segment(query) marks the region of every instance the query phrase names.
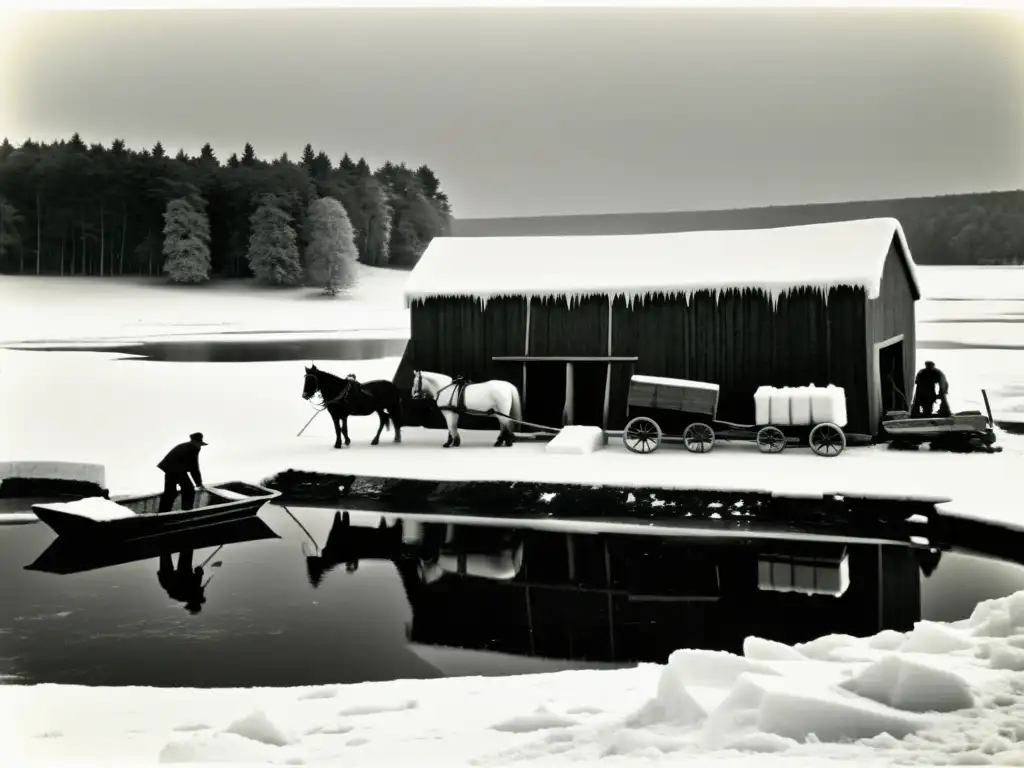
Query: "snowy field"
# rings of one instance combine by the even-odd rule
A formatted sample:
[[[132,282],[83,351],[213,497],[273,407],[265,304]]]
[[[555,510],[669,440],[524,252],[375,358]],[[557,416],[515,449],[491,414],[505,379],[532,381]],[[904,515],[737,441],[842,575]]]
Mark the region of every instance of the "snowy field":
[[[677,764],[684,759],[722,767],[923,764],[1024,765],[1024,592],[1011,598],[983,603],[969,620],[950,626],[922,622],[907,636],[887,631],[873,639],[825,638],[795,649],[750,639],[745,657],[682,651],[668,665],[490,679],[466,678],[309,689],[207,690],[92,689],[58,686],[0,687],[0,757],[3,764],[98,762],[105,766],[186,763],[405,765],[453,766],[583,764]],[[367,446],[376,419],[351,421],[352,448],[334,451],[330,421],[321,414],[300,439],[295,436],[313,412],[301,398],[302,363],[175,364],[145,361],[112,363],[110,354],[0,350],[0,461],[83,461],[104,464],[113,491],[153,490],[160,480],[155,464],[169,446],[199,428],[211,444],[203,453],[207,480],[259,478],[285,468],[360,473],[567,480],[737,486],[781,491],[898,493],[953,499],[948,510],[1023,527],[1018,492],[1024,438],[1000,433],[1001,455],[950,456],[853,449],[833,460],[799,449],[768,457],[734,444],[697,457],[670,446],[651,456],[632,456],[615,443],[591,456],[552,456],[537,444],[492,450],[493,435],[466,434],[458,453],[440,449],[444,434],[408,430],[404,445]],[[328,331],[381,336],[408,328],[399,290],[404,274],[366,270],[360,287],[339,302],[215,285],[183,299],[185,289],[131,287],[130,281],[0,279],[0,337],[25,341],[121,338],[209,332]],[[1024,415],[1024,269],[920,268],[926,294],[946,299],[918,304],[920,343],[960,343],[958,349],[922,349],[918,359],[933,359],[949,376],[954,410],[980,406],[979,388],[987,387],[998,419]],[[391,375],[398,360],[325,364],[326,369],[365,378]]]
[[[236,335],[302,331],[303,335],[357,330],[377,336],[394,336],[396,331],[409,335],[408,315],[400,290],[409,273],[401,270],[377,269],[358,265],[356,286],[335,300],[322,296],[319,290],[261,287],[250,281],[213,282],[202,286],[172,286],[161,280],[132,278],[67,278],[0,275],[0,343],[136,339],[183,339],[204,334],[229,333]]]

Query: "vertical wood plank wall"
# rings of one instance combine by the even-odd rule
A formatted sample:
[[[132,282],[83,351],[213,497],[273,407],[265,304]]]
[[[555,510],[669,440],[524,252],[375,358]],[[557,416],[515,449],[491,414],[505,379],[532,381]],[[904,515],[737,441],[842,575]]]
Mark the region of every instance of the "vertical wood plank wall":
[[[866,432],[868,428],[864,319],[866,294],[861,290],[842,288],[830,291],[827,300],[818,290],[802,289],[780,297],[774,309],[768,296],[756,291],[727,291],[717,297],[707,291],[692,295],[688,304],[683,297],[658,297],[630,308],[624,300],[617,299],[614,312],[615,354],[638,356],[637,373],[713,382],[720,384],[719,419],[751,424],[754,416],[753,395],[758,386],[838,385],[846,389],[850,432]],[[621,372],[613,383],[610,428],[617,428],[626,420],[624,404],[628,385],[628,372]]]
[[[753,291],[702,292],[690,296],[659,296],[632,303],[603,296],[575,299],[571,306],[563,299],[497,299],[488,301],[484,310],[476,299],[434,299],[413,304],[409,366],[477,379],[524,380],[520,364],[496,363],[490,359],[497,355],[637,356],[636,373],[702,380],[721,384],[719,418],[744,423],[754,420],[753,393],[759,385],[789,386],[834,384],[846,388],[850,432],[875,433],[870,414],[869,334],[898,323],[907,334],[907,309],[898,311],[899,320],[875,320],[889,315],[884,296],[868,318],[869,303],[862,289],[831,289],[827,298],[813,289],[801,289],[780,297],[776,308],[765,294]],[[530,395],[525,418],[547,424],[537,415],[561,410],[564,393],[564,364],[532,365],[529,372]],[[603,397],[605,380],[610,379],[607,428],[620,430],[625,424],[629,366],[610,366],[610,373],[603,364],[586,373],[581,365],[576,378],[600,376],[594,384]],[[493,429],[493,420],[464,420],[464,427]]]

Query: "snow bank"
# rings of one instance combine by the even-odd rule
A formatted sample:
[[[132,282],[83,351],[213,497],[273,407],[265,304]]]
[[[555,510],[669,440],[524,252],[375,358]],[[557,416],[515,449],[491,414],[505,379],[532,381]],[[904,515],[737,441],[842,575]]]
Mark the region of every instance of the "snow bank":
[[[59,502],[40,504],[39,506],[89,519],[98,522],[104,522],[129,518],[136,516],[134,511],[117,503],[101,497],[91,497],[69,502]]]
[[[545,449],[547,453],[557,454],[578,455],[590,454],[603,449],[605,445],[605,437],[602,429],[594,426],[573,425],[562,428],[556,436],[546,444]]]
[[[884,733],[901,738],[920,729],[924,721],[842,691],[799,678],[743,674],[720,705],[710,712],[703,725],[701,743],[711,749],[727,749],[740,739],[760,733],[781,737],[795,743],[812,737],[823,742],[833,742],[870,738]]]
[[[845,690],[895,709],[913,712],[948,712],[972,708],[975,703],[975,698],[967,681],[959,674],[931,666],[918,660],[893,654],[876,662],[839,686]]]
[[[930,744],[955,754],[983,751],[1004,757],[969,762],[1016,764],[1011,742],[988,741],[997,732],[1002,708],[1024,704],[1024,692],[1000,666],[1013,646],[1009,640],[981,642],[992,633],[1011,637],[1024,632],[1024,591],[1009,597],[981,604],[970,619],[952,625],[920,621],[910,633],[886,631],[872,637],[826,636],[811,643],[794,647],[749,637],[744,647],[745,657],[686,650],[674,653],[662,673],[657,693],[631,720],[634,725],[688,727],[700,744],[709,749],[733,749],[740,743],[769,743],[773,750],[785,745],[853,742],[878,750],[915,762],[928,762],[920,752]],[[707,686],[727,689],[716,697],[708,697]],[[765,742],[766,735],[785,740]],[[1008,684],[1016,693],[1006,694]]]
[[[880,218],[755,230],[711,231],[604,236],[436,238],[429,245],[403,288],[407,302],[439,296],[490,298],[525,296],[541,298],[605,295],[633,300],[655,295],[690,295],[704,289],[718,293],[730,289],[760,289],[776,302],[780,295],[806,286],[824,291],[840,286],[863,288],[872,299],[878,297],[884,260],[895,237],[907,258],[912,281],[917,282],[916,271],[900,223],[893,218]],[[502,269],[502,265],[516,263],[516,270]]]
[[[5,744],[19,765],[83,758],[113,764],[244,762],[251,765],[336,764],[359,766],[403,766],[414,753],[419,763],[434,765],[581,765],[612,757],[615,764],[676,765],[690,761],[732,767],[850,765],[1020,764],[1024,694],[1019,671],[1005,664],[1024,649],[1024,592],[980,604],[968,619],[950,624],[921,622],[908,634],[887,630],[865,639],[835,634],[795,646],[748,637],[743,654],[684,649],[672,653],[665,665],[644,665],[628,670],[575,671],[493,678],[473,677],[279,689],[221,689],[203,690],[10,685],[0,687],[0,708],[16,714]]]

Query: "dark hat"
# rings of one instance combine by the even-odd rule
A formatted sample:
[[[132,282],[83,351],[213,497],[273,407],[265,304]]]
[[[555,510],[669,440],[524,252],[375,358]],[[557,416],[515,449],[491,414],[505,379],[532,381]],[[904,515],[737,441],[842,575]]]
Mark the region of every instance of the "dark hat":
[[[202,446],[206,446],[209,444],[204,441],[203,433],[199,432],[195,432],[190,435],[190,440],[197,442]]]

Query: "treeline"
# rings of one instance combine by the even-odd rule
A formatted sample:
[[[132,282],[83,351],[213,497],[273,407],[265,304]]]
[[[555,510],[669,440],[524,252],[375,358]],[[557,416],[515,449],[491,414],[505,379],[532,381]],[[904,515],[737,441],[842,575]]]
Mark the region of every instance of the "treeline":
[[[704,211],[459,220],[453,223],[453,235],[461,237],[626,234],[712,230],[765,228],[877,217],[893,217],[901,222],[916,262],[927,265],[986,264],[1024,264],[1024,191],[1010,191],[841,203]]]
[[[336,162],[307,144],[297,163],[284,156],[271,161],[258,158],[251,143],[222,163],[208,143],[195,158],[182,151],[171,157],[159,142],[150,150],[134,151],[117,139],[109,146],[86,144],[77,133],[68,140],[48,144],[28,141],[16,148],[6,138],[0,145],[0,272],[48,275],[158,275],[164,272],[169,257],[187,261],[193,277],[204,267],[210,276],[243,277],[252,276],[252,232],[263,223],[265,234],[255,247],[264,249],[256,262],[274,264],[279,255],[266,252],[268,239],[279,244],[288,259],[293,250],[285,241],[293,239],[296,258],[305,258],[311,204],[328,197],[340,203],[351,230],[351,245],[359,261],[372,266],[413,267],[432,238],[450,231],[451,208],[435,174],[426,164],[414,170],[401,163],[387,162],[374,172],[363,159],[354,160],[346,154]],[[331,208],[330,219],[317,230],[322,233],[345,233],[345,221],[336,221]],[[172,228],[176,240],[169,254],[165,240],[165,228]]]

